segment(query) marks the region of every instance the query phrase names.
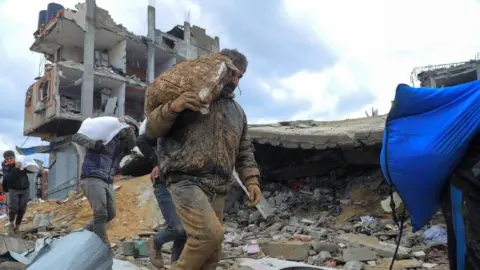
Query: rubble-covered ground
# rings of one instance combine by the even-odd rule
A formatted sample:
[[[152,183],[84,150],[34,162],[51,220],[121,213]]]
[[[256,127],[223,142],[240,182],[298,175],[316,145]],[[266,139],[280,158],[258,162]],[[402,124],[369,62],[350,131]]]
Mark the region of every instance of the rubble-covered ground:
[[[343,269],[388,269],[396,247],[395,240],[398,234],[398,228],[392,220],[391,213],[385,213],[379,203],[388,196],[388,188],[382,182],[381,171],[377,168],[352,169],[337,179],[335,171],[326,176],[302,178],[283,182],[262,182],[263,194],[276,212],[265,221],[257,209],[246,207],[247,198],[238,186],[233,185],[226,202],[224,251],[219,269],[236,269],[241,261],[261,258],[266,256],[308,263],[312,265]],[[153,269],[145,256],[145,252],[136,256],[126,253],[122,248],[132,241],[146,240],[163,221],[156,202],[148,176],[116,181],[117,217],[107,226],[110,239],[119,259],[126,259],[148,269]],[[81,227],[87,223],[91,217],[91,210],[85,197],[79,193],[73,193],[66,199],[59,202],[35,200],[29,203],[28,211],[21,229],[23,238],[31,241],[48,235],[61,236]],[[401,241],[394,269],[449,269],[445,244],[428,245],[424,244],[424,230],[413,234],[407,221]],[[165,262],[169,262],[171,243],[163,247]],[[442,215],[438,215],[432,223],[444,228]],[[40,214],[49,214],[47,226],[41,224]]]

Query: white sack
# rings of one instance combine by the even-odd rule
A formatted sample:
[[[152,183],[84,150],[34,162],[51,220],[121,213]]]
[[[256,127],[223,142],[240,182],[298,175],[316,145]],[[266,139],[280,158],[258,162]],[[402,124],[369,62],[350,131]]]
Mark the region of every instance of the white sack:
[[[24,170],[26,169],[31,172],[34,173],[35,173],[39,172],[40,168],[40,166],[31,158],[27,156],[21,156],[17,159],[22,163],[20,170]]]
[[[78,132],[85,135],[93,140],[102,140],[104,144],[108,144],[120,131],[128,126],[128,124],[120,122],[118,118],[109,116],[101,116],[103,117],[89,118],[84,120]]]
[[[139,130],[139,135],[145,134],[146,132],[146,123],[147,119],[145,118],[141,124]]]

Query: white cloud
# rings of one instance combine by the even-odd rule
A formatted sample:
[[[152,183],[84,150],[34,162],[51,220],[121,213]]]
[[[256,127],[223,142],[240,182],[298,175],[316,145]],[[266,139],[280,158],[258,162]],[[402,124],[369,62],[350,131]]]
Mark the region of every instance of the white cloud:
[[[480,49],[480,37],[474,33],[479,33],[480,27],[475,20],[480,12],[480,3],[474,0],[452,0],[392,1],[370,0],[363,1],[347,0],[330,1],[300,0],[283,0],[283,6],[290,20],[303,28],[308,27],[314,37],[320,39],[336,52],[340,59],[336,65],[324,72],[301,71],[283,80],[283,87],[289,91],[289,97],[306,97],[313,101],[313,106],[298,115],[303,118],[325,112],[331,113],[328,118],[361,117],[365,115],[364,110],[373,106],[379,109],[379,113],[388,113],[395,88],[400,83],[410,83],[410,74],[414,67],[471,60]],[[332,110],[336,105],[341,94],[352,94],[357,91],[370,91],[375,97],[374,102],[349,115],[340,115]]]

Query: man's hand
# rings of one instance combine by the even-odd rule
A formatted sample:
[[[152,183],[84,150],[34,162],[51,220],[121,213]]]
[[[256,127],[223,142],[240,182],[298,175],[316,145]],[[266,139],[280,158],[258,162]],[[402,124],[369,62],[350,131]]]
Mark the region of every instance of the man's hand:
[[[198,112],[199,111],[203,108],[205,108],[206,104],[201,101],[198,97],[196,93],[189,92],[185,92],[172,102],[170,104],[169,110],[175,113],[179,113],[187,109]]]
[[[22,164],[21,162],[16,162],[15,165],[16,168],[19,169],[21,168]]]
[[[247,186],[247,189],[249,193],[250,202],[247,204],[251,207],[255,206],[260,202],[261,198],[261,191],[259,185],[255,184],[251,184]]]
[[[158,179],[158,166],[155,166],[152,171],[150,175],[150,178],[153,184],[155,181],[157,177]]]
[[[100,153],[102,153],[106,152],[106,147],[103,143],[103,141],[99,140],[98,139],[95,143],[95,145],[94,150]]]

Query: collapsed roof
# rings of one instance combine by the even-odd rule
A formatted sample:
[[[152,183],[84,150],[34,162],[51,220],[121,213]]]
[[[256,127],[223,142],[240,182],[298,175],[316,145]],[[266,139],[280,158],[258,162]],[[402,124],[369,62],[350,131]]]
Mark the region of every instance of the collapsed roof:
[[[349,148],[363,146],[368,146],[381,144],[382,140],[382,135],[386,119],[386,115],[381,116],[367,117],[355,119],[350,119],[338,121],[315,121],[311,120],[301,121],[288,121],[271,124],[249,125],[249,134],[254,142],[260,144],[269,144],[273,146],[279,146],[287,148],[292,148],[313,149],[322,150],[330,148]]]

